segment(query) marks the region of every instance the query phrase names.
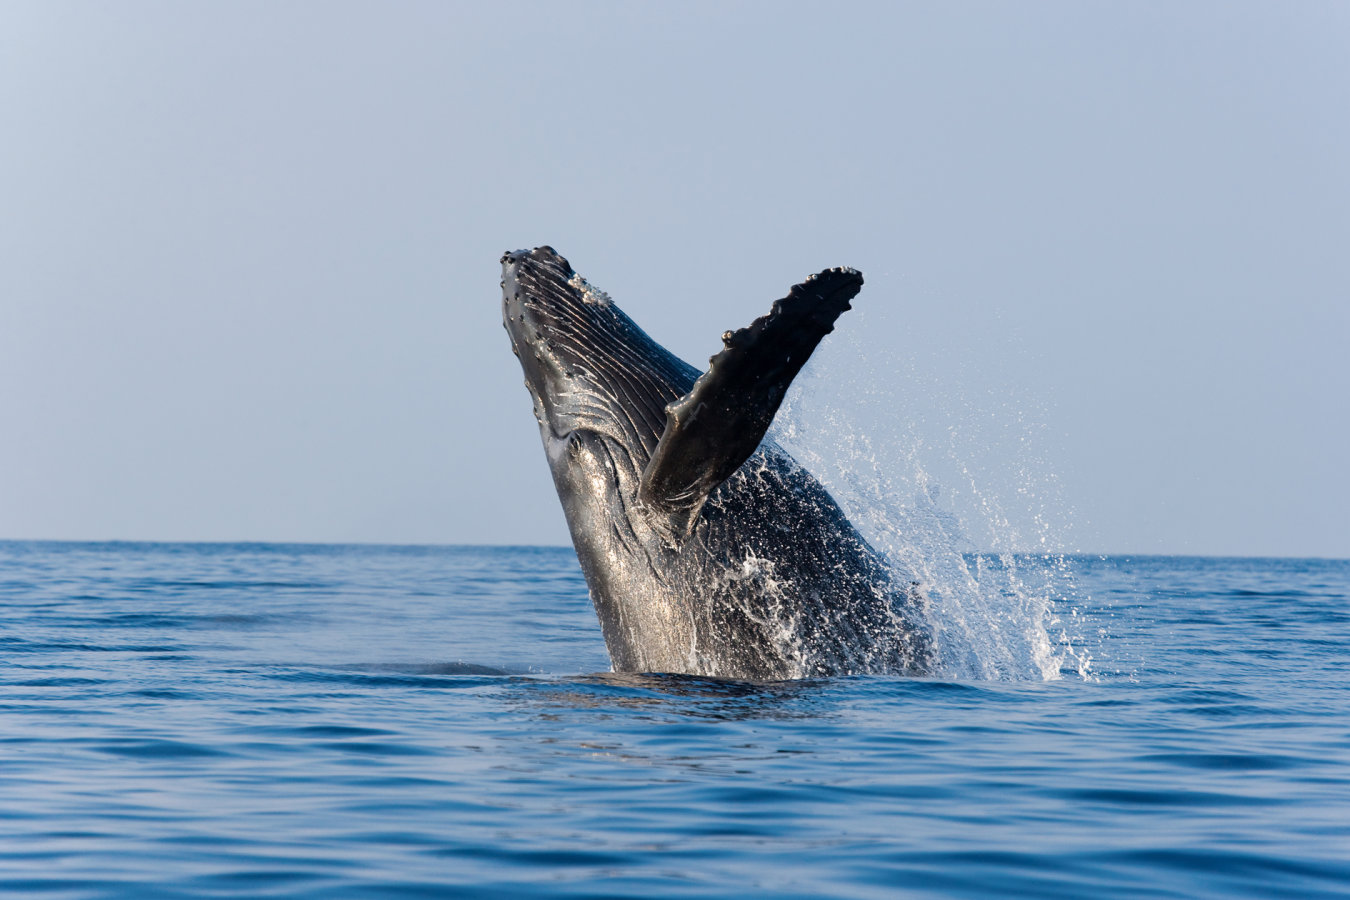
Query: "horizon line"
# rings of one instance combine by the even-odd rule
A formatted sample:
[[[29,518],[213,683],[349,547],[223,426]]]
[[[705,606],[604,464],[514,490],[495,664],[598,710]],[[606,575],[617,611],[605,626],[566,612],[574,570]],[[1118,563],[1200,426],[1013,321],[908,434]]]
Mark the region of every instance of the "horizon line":
[[[356,540],[348,541],[282,540],[254,539],[233,540],[221,539],[139,539],[117,538],[100,539],[66,538],[14,538],[0,537],[0,544],[159,545],[186,546],[223,546],[246,545],[269,546],[401,548],[438,549],[529,549],[574,550],[572,544],[478,543],[369,541]],[[1005,555],[1026,557],[1171,558],[1221,559],[1277,559],[1343,562],[1350,561],[1350,557],[1315,555],[1283,555],[1255,553],[1225,553],[1101,551],[1070,550],[1054,551],[1021,549],[1009,550],[984,549],[959,551],[964,555],[999,557]]]

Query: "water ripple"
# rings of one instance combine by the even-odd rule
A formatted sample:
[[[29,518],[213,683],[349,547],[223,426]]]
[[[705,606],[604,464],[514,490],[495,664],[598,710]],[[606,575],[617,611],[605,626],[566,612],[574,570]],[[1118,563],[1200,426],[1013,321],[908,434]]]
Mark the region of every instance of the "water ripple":
[[[1095,681],[908,679],[873,676],[762,684],[673,675],[613,675],[571,551],[534,548],[350,548],[254,545],[0,544],[0,797],[0,895],[86,898],[240,896],[288,897],[725,897],[730,890],[768,896],[1345,897],[1350,839],[1350,562],[1085,558],[1074,562],[1083,619],[1102,636],[1092,648]]]

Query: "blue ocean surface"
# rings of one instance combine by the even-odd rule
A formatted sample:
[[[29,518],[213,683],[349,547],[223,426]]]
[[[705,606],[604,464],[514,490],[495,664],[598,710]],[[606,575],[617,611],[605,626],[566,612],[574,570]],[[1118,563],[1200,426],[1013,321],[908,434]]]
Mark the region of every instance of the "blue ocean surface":
[[[864,676],[769,684],[613,673],[571,548],[489,548],[0,542],[0,894],[41,897],[725,897],[740,894],[780,897],[1289,897],[1350,896],[1350,562],[1326,560],[1084,557],[1048,561],[1073,593],[1046,598],[1048,653],[1062,671],[1002,665],[988,678],[959,667],[932,679]],[[1041,562],[1021,560],[1023,585]]]

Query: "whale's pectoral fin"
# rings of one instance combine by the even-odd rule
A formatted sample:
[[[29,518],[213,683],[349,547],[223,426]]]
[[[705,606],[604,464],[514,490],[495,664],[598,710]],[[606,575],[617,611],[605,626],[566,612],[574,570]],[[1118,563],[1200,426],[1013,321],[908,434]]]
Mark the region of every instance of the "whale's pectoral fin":
[[[638,499],[663,517],[657,527],[675,542],[687,536],[710,493],[754,453],[771,423],[791,383],[823,337],[861,289],[863,276],[851,268],[828,269],[793,287],[787,297],[775,302],[770,312],[743,329],[723,334],[724,349],[711,358],[709,367],[686,396],[666,406],[666,427],[642,478]]]

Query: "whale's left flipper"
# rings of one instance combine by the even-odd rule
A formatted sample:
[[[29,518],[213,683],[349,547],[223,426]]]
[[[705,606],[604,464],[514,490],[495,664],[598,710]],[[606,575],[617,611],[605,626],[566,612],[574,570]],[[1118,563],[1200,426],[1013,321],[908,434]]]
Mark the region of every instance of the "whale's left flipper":
[[[642,476],[638,500],[659,511],[665,536],[677,542],[687,536],[710,493],[754,453],[771,423],[791,383],[814,350],[863,286],[862,274],[848,267],[826,270],[793,287],[787,297],[775,302],[770,312],[747,327],[723,335],[724,349],[712,357],[708,368],[684,397],[666,406],[667,425]]]

